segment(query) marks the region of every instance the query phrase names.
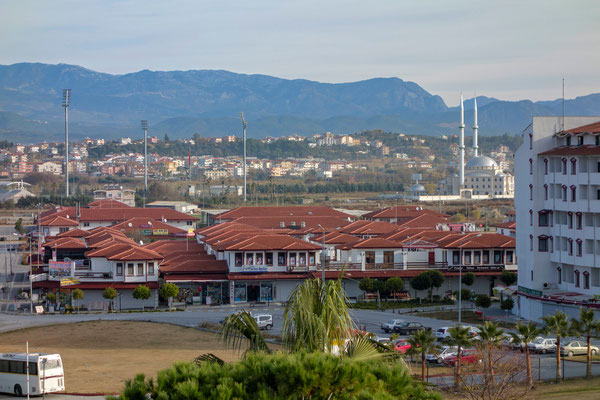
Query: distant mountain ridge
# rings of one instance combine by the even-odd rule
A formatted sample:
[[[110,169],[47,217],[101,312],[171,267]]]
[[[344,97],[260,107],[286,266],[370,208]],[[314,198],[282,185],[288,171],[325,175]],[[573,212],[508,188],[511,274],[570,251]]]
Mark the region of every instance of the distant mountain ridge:
[[[332,84],[299,79],[289,80],[263,75],[247,75],[218,70],[164,71],[142,71],[121,75],[113,75],[65,64],[20,63],[11,65],[0,65],[0,137],[17,141],[32,141],[61,139],[63,130],[61,101],[63,88],[72,88],[72,105],[70,109],[70,133],[74,138],[140,136],[139,119],[149,119],[151,134],[168,135],[173,138],[189,137],[196,132],[204,136],[240,134],[239,112],[243,111],[249,123],[248,134],[252,137],[278,136],[293,134],[310,134],[318,132],[351,133],[367,129],[378,129],[415,134],[455,134],[458,121],[458,107],[448,108],[441,98],[428,92],[417,84],[396,78],[377,78],[356,82]],[[559,115],[562,111],[562,100],[532,102],[528,100],[510,102],[482,96],[478,98],[480,133],[485,134],[519,133],[530,121],[532,115]],[[571,115],[600,115],[600,94],[592,94],[566,101],[566,114]],[[467,125],[473,109],[472,98],[465,101]]]

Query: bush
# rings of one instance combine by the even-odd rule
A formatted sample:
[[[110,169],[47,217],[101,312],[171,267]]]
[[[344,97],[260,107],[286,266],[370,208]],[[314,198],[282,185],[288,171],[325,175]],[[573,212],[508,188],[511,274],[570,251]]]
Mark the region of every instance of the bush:
[[[151,292],[149,287],[144,285],[138,285],[134,290],[132,294],[132,297],[139,300],[146,300],[150,298],[151,296]]]
[[[474,302],[477,307],[483,308],[487,308],[491,306],[491,299],[488,295],[484,294],[478,294],[476,297]]]
[[[127,381],[119,398],[124,400],[167,399],[305,399],[440,399],[439,394],[425,390],[421,384],[412,380],[404,363],[399,362],[391,363],[372,361],[356,361],[323,353],[272,354],[256,353],[249,353],[246,357],[233,364],[205,361],[197,365],[193,363],[177,363],[169,369],[159,372],[156,380],[147,380],[143,374],[137,375],[133,381]]]
[[[509,286],[514,285],[517,281],[517,274],[513,272],[504,270],[501,275],[500,279],[505,285]]]
[[[473,285],[475,278],[475,277],[474,273],[470,272],[467,273],[463,275],[461,280],[463,284],[469,286]]]
[[[177,296],[179,292],[179,289],[175,284],[171,283],[166,283],[161,287],[160,292],[161,297],[165,300],[169,299],[169,298]]]
[[[507,310],[509,311],[513,309],[514,305],[514,301],[511,297],[507,298],[501,302],[500,307],[503,310]]]

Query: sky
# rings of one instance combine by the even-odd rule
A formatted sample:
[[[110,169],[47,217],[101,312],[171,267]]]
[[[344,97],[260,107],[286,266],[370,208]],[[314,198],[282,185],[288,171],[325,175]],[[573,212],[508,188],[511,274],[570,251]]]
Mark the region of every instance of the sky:
[[[470,98],[474,93],[506,100],[551,100],[561,97],[561,80],[565,78],[565,96],[571,98],[600,91],[600,2],[593,0],[470,1],[466,0],[360,0],[261,0],[245,1],[163,0],[0,0],[0,64],[31,62],[76,64],[96,71],[117,74],[130,73],[145,69],[158,70],[223,69],[238,73],[271,75],[291,79],[299,78],[333,83],[357,81],[377,77],[394,77],[415,82],[431,93],[440,95],[449,106],[457,106],[460,91]]]

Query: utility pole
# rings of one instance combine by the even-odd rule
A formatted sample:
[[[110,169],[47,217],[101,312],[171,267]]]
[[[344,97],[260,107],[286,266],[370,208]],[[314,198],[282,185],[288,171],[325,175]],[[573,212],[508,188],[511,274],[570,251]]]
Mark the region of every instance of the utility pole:
[[[62,105],[65,110],[65,184],[66,184],[65,188],[65,192],[67,199],[69,196],[69,173],[68,169],[69,163],[69,154],[68,156],[69,151],[68,130],[68,108],[71,102],[71,89],[63,89],[63,101]]]
[[[243,112],[240,112],[240,116],[243,128],[243,199],[244,203],[245,203],[247,199],[246,180],[246,164],[247,166],[246,159],[246,131],[247,123],[244,118]]]
[[[147,120],[141,120],[141,125],[142,129],[144,132],[144,197],[143,195],[144,201],[144,208],[145,206],[145,200],[147,193],[148,188],[147,186],[148,182],[147,169],[147,131],[148,129]]]

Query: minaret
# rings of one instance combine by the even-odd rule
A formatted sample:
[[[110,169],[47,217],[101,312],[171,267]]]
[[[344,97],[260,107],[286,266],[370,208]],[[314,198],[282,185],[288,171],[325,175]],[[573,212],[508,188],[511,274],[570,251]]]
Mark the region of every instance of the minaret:
[[[473,129],[474,133],[473,140],[473,153],[474,157],[478,157],[478,121],[477,106],[476,97],[475,95],[474,102],[474,122]]]
[[[460,102],[460,123],[459,127],[460,133],[460,143],[459,147],[460,155],[459,186],[459,190],[463,188],[464,184],[464,169],[465,155],[464,132],[465,125],[464,122],[464,114],[463,97],[461,93]]]

